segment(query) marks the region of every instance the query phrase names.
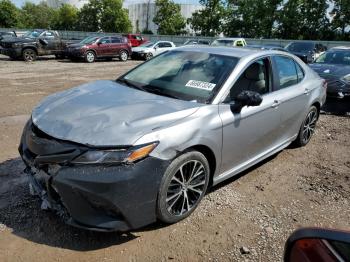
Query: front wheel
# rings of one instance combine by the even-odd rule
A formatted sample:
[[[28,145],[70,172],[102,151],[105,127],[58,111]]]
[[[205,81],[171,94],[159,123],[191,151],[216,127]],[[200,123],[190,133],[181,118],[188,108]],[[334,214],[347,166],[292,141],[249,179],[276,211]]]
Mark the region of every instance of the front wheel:
[[[120,51],[119,55],[119,59],[124,62],[126,62],[128,59],[128,53],[126,51],[122,50],[123,51]]]
[[[36,60],[37,55],[35,50],[27,48],[28,49],[24,49],[22,53],[23,60],[27,62],[31,62]]]
[[[314,106],[312,106],[309,111],[306,118],[303,122],[300,128],[298,136],[296,140],[295,141],[296,146],[302,147],[309,143],[310,140],[315,131],[317,121],[319,116],[319,112],[317,108]]]
[[[157,202],[157,218],[166,223],[175,223],[189,216],[196,208],[204,196],[209,184],[210,171],[208,162],[204,155],[196,151],[191,151],[179,156],[170,164],[165,173],[160,186]]]
[[[92,51],[87,51],[85,55],[85,61],[89,63],[91,63],[95,62],[96,58],[96,56],[94,52]]]
[[[152,58],[153,56],[153,54],[151,53],[147,53],[145,56],[145,60],[148,60]]]

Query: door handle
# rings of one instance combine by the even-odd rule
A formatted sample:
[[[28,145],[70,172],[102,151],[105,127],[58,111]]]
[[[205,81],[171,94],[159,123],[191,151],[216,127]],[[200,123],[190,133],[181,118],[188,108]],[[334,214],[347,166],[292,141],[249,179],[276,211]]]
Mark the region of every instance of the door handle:
[[[311,91],[307,88],[305,88],[304,93],[306,95],[308,95],[310,92]]]
[[[277,100],[275,100],[273,104],[271,106],[272,108],[276,108],[282,103]]]

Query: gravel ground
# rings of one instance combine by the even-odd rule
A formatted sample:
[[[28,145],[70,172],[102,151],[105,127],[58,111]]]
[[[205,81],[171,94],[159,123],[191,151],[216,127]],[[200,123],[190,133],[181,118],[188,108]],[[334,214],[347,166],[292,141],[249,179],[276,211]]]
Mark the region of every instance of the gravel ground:
[[[0,56],[0,150],[0,256],[3,261],[195,261],[282,261],[284,243],[291,232],[297,228],[304,226],[320,226],[350,230],[350,130],[349,101],[332,101],[325,109],[328,113],[321,115],[315,135],[309,145],[303,148],[289,148],[240,175],[211,189],[195,212],[187,219],[174,225],[165,225],[158,223],[126,234],[90,232],[73,228],[64,224],[54,215],[40,210],[40,201],[29,195],[26,176],[22,172],[24,167],[17,153],[19,139],[23,126],[33,107],[46,95],[97,79],[113,79],[141,62],[129,61],[125,63],[114,61],[89,64],[55,60],[49,57],[40,59],[34,63],[26,63],[19,61],[9,61],[5,56]]]

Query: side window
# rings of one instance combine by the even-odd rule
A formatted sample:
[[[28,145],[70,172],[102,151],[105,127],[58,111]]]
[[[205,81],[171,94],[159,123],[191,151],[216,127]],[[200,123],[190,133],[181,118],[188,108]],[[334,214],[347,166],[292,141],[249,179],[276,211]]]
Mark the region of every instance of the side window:
[[[158,43],[157,47],[160,48],[164,48],[164,44],[165,43],[161,42],[159,43]]]
[[[237,41],[236,44],[236,46],[240,46],[239,47],[243,46],[243,45],[242,41]]]
[[[172,47],[171,43],[167,42],[165,42],[163,43],[163,47],[169,48],[167,47]]]
[[[121,39],[116,37],[112,37],[111,40],[112,43],[121,43]]]
[[[292,59],[286,57],[280,56],[277,56],[273,57],[275,63],[277,74],[277,75],[279,82],[279,89],[281,89],[289,87],[298,83],[298,78],[297,71],[295,63]]]
[[[110,38],[109,37],[105,37],[101,39],[100,39],[99,43],[104,44],[110,43]]]
[[[49,39],[53,39],[54,38],[54,34],[52,32],[46,31],[43,35],[44,38]]]
[[[297,70],[298,82],[299,84],[304,78],[304,72],[299,64],[295,62],[296,70]]]
[[[231,89],[229,96],[225,101],[232,101],[243,91],[253,91],[258,93],[262,95],[269,92],[270,80],[270,62],[268,58],[262,58],[252,63],[241,75],[235,83]]]

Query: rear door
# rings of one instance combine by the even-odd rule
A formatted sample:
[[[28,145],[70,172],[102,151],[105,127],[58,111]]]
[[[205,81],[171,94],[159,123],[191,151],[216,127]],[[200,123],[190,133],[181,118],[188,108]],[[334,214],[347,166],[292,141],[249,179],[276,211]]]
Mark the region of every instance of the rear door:
[[[39,39],[40,45],[44,51],[45,54],[50,54],[54,53],[59,50],[60,39],[57,39],[56,35],[51,31],[46,31],[42,33],[39,38],[40,39],[44,40],[47,44],[43,44]]]
[[[281,114],[281,120],[280,131],[281,135],[280,140],[281,142],[286,141],[298,133],[299,129],[308,109],[307,107],[311,88],[304,81],[304,72],[301,66],[293,59],[287,56],[278,55],[280,56],[272,56],[273,63],[275,82],[273,93],[278,106],[277,107]]]
[[[278,146],[278,142],[280,134],[279,128],[281,119],[279,110],[275,105],[275,95],[271,92],[273,84],[271,61],[269,57],[265,57],[256,60],[249,65],[233,86],[225,102],[219,105],[219,114],[223,124],[223,137],[222,160],[221,172],[224,173],[223,178],[233,172],[237,173],[244,167],[255,161]],[[260,106],[250,107],[243,107],[241,113],[233,113],[229,103],[235,102],[235,97],[240,93],[246,90],[258,92],[262,95],[263,100]]]
[[[118,37],[111,37],[111,46],[112,54],[110,55],[114,56],[118,56],[119,53],[121,49],[122,45],[122,39]]]

